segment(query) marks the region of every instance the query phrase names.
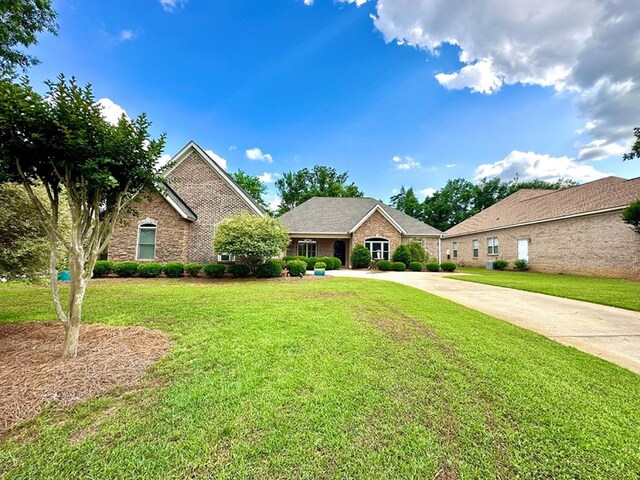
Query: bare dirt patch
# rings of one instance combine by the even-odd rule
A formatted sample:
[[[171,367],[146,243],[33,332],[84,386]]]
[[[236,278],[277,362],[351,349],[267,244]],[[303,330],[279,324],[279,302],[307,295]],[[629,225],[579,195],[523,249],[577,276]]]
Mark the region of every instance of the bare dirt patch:
[[[115,387],[130,389],[136,386],[149,366],[169,350],[170,342],[166,333],[141,327],[110,327],[102,325],[82,325],[77,359],[62,359],[61,354],[64,332],[63,326],[57,323],[0,324],[0,432],[23,420],[34,417],[50,403],[55,402],[63,406],[70,406],[101,394]]]

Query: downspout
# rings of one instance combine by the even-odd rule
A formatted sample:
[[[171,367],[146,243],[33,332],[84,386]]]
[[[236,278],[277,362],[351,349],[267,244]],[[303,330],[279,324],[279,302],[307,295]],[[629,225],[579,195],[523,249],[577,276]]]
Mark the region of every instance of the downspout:
[[[438,263],[441,263],[442,261],[442,251],[441,253],[442,247],[441,243],[442,241],[442,236],[441,234],[438,238]]]

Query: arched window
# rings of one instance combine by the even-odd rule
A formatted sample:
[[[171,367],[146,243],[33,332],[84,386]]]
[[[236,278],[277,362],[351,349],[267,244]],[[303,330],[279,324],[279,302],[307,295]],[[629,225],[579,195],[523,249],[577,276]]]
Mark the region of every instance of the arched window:
[[[311,257],[317,257],[317,244],[315,240],[306,239],[298,241],[298,256]]]
[[[373,260],[389,260],[389,240],[382,238],[369,238],[365,240],[365,246],[371,253]]]
[[[156,240],[156,225],[148,223],[139,225],[138,231],[137,260],[155,260]]]

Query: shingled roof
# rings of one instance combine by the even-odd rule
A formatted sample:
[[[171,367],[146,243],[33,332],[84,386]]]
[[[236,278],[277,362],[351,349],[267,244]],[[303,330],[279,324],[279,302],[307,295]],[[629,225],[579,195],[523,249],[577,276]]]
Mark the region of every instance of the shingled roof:
[[[456,236],[531,223],[547,221],[573,216],[600,212],[610,210],[622,209],[640,197],[640,177],[628,180],[612,176],[573,187],[559,190],[520,190],[499,202],[444,232],[447,237]]]
[[[373,210],[378,207],[400,227],[405,235],[429,235],[440,236],[442,232],[373,198],[368,197],[354,198],[313,197],[280,217],[290,234],[303,234],[307,235],[316,234],[336,234],[345,235],[350,233]]]

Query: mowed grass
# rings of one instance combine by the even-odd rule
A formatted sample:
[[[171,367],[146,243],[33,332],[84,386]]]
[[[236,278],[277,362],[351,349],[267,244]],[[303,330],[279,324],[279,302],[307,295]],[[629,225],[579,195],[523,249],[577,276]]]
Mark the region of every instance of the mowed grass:
[[[0,475],[4,478],[430,478],[637,478],[640,470],[640,376],[515,326],[414,289],[383,281],[337,278],[311,280],[226,282],[177,280],[93,281],[86,300],[85,321],[117,325],[141,325],[169,332],[174,342],[172,351],[146,377],[141,388],[132,392],[117,391],[70,409],[51,408],[5,435],[0,446]],[[43,287],[0,287],[0,322],[47,321],[53,319],[49,291]]]
[[[640,312],[640,282],[613,278],[581,276],[549,273],[490,270],[466,267],[458,270],[473,275],[451,275],[446,278],[511,288],[612,306]]]

